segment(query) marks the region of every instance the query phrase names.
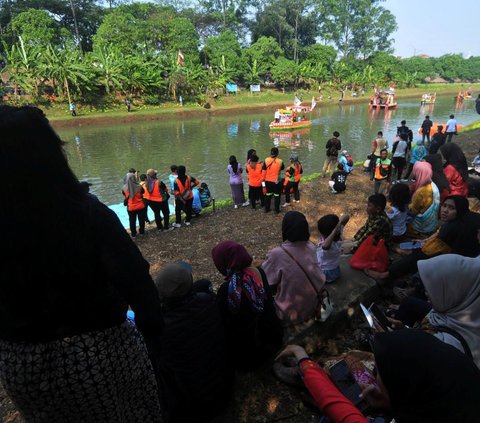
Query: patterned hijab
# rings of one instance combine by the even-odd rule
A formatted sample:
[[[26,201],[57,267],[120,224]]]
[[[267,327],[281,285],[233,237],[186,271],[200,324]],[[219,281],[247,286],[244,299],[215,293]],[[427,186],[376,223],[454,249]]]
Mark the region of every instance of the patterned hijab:
[[[252,262],[252,258],[243,246],[234,241],[223,241],[212,249],[212,257],[215,265],[219,272],[225,276],[228,283],[228,307],[232,313],[238,312],[242,299],[245,298],[255,312],[262,312],[264,308],[264,302],[266,298],[266,293],[264,288],[262,279],[253,271],[249,268]]]

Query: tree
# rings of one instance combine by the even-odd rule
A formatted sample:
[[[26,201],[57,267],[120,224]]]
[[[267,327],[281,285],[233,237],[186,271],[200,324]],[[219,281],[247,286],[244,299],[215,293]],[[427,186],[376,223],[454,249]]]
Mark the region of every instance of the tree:
[[[277,58],[277,60],[272,70],[272,77],[277,84],[281,84],[283,92],[285,92],[285,85],[288,83],[294,82],[298,75],[298,65],[295,64],[295,62],[284,57]]]
[[[88,58],[90,63],[104,85],[106,94],[109,95],[112,88],[114,90],[122,87],[122,64],[123,58],[117,49],[111,46],[102,46],[100,47],[96,47],[93,52],[91,52]]]
[[[361,57],[365,59],[377,51],[390,52],[392,41],[389,37],[397,28],[395,17],[387,10],[378,4],[385,0],[317,0],[316,5],[319,27],[319,34],[325,41],[333,43],[344,57]]]
[[[216,73],[229,80],[225,82],[230,82],[242,76],[244,69],[244,63],[242,60],[242,52],[241,47],[235,34],[230,30],[225,30],[217,36],[208,38],[206,41],[203,53],[207,62],[213,69]]]
[[[273,37],[266,37],[262,36],[248,48],[244,49],[243,54],[251,75],[256,74],[262,76],[264,76],[271,71],[276,62],[276,58],[283,56],[283,51]]]

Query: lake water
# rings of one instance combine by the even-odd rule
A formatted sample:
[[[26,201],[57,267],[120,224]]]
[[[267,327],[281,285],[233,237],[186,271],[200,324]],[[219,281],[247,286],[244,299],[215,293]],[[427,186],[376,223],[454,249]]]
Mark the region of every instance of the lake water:
[[[215,198],[219,200],[231,197],[226,168],[230,155],[235,155],[240,163],[245,164],[247,149],[255,148],[261,160],[269,155],[271,147],[278,146],[280,150],[280,157],[287,160],[292,152],[297,152],[307,175],[321,170],[325,156],[325,144],[335,130],[339,132],[343,148],[348,150],[355,161],[363,161],[371,151],[371,144],[379,129],[383,131],[391,145],[401,120],[405,119],[415,135],[414,139],[420,139],[417,130],[427,113],[434,122],[446,122],[449,114],[454,113],[459,124],[466,125],[480,119],[471,100],[457,106],[451,96],[437,97],[436,105],[430,106],[419,106],[420,99],[400,100],[396,110],[369,110],[367,96],[364,104],[344,105],[338,102],[319,103],[312,113],[312,127],[299,133],[289,134],[271,134],[268,126],[273,117],[274,110],[257,113],[236,111],[229,115],[185,119],[174,117],[172,121],[142,122],[60,129],[59,134],[67,143],[66,148],[71,166],[80,180],[86,180],[92,183],[91,191],[107,205],[117,205],[123,201],[121,192],[123,178],[129,168],[133,167],[143,173],[149,168],[158,169],[160,178],[166,181],[171,164],[187,166],[187,173],[208,184]]]

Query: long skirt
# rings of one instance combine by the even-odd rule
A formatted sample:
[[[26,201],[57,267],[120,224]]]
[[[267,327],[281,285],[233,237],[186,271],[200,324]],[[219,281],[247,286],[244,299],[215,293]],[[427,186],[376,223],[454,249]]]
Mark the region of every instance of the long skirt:
[[[244,191],[244,187],[243,183],[241,184],[230,184],[232,195],[232,197],[234,205],[241,205],[246,202],[245,201]]]
[[[7,393],[27,423],[105,423],[155,423],[163,421],[154,372],[142,337],[137,330],[133,322],[128,321],[119,326],[44,343],[25,343],[0,340],[0,379]]]

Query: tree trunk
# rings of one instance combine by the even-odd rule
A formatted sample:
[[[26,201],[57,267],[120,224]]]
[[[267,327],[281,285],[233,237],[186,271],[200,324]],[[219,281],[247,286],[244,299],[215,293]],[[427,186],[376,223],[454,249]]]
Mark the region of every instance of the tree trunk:
[[[64,84],[67,94],[68,101],[69,105],[72,103],[70,93],[68,81],[65,77],[64,82]]]
[[[83,55],[83,51],[81,46],[81,42],[76,15],[73,0],[70,0],[70,4],[72,12],[72,14],[74,22],[74,26],[77,39],[77,44],[82,55]]]

